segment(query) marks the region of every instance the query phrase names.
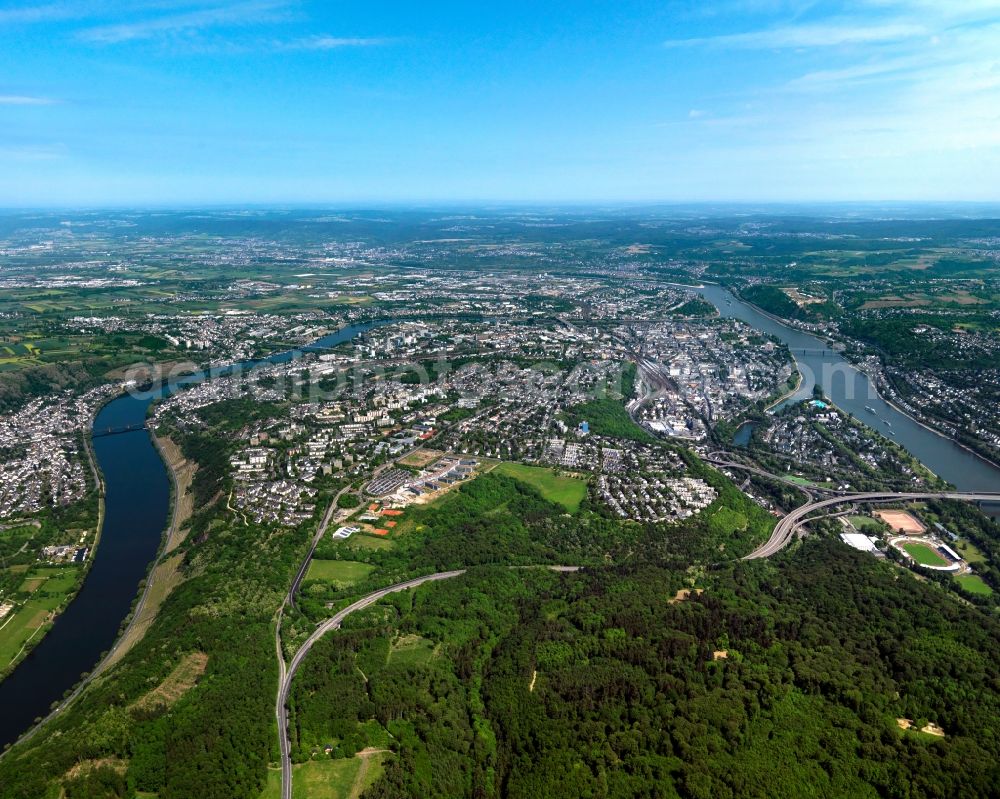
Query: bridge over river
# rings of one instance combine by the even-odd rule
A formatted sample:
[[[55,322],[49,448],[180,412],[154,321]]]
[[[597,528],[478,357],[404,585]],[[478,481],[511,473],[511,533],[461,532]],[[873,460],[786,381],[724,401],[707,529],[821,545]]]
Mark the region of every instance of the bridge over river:
[[[92,434],[92,438],[100,438],[140,431],[145,431],[150,429],[149,423],[133,423],[125,426],[101,428],[99,429],[95,427]]]

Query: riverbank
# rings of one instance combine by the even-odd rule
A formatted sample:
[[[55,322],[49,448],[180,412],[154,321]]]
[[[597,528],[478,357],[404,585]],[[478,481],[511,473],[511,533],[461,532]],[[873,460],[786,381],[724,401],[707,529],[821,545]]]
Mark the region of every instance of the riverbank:
[[[796,375],[796,382],[791,388],[769,404],[763,409],[765,413],[795,396],[801,388],[803,380],[802,372],[796,367],[795,371]],[[794,355],[793,360],[794,363]]]
[[[889,386],[887,379],[880,375],[857,363],[852,363],[859,371],[866,375],[876,388],[881,398],[896,411],[910,419],[915,423],[927,430],[960,447],[995,469],[1000,470],[1000,464],[943,431],[916,417],[909,411],[899,405],[895,397],[886,391],[879,391],[879,385]]]
[[[8,679],[0,682],[0,745],[7,746],[35,734],[41,718],[48,719],[72,702],[108,664],[117,662],[143,635],[180,579],[179,532],[186,517],[182,500],[187,494],[185,486],[181,490],[167,460],[179,465],[177,458],[163,450],[146,430],[150,405],[174,389],[262,363],[285,363],[348,341],[385,321],[348,326],[297,350],[273,355],[262,361],[231,365],[212,374],[196,373],[173,385],[142,392],[130,391],[111,399],[100,411],[91,429],[135,431],[90,439],[103,475],[106,498],[100,557],[94,558],[92,572],[81,591],[33,653],[34,661],[14,671]]]
[[[900,414],[924,429],[959,447],[991,467],[1000,471],[1000,464],[943,431],[914,416],[910,411],[900,406],[893,396],[879,387],[888,386],[888,380],[878,374],[874,374],[867,368],[853,360],[846,357],[845,352],[840,352],[841,357],[860,373],[864,374],[871,383],[880,399]],[[752,302],[734,293],[740,301],[757,312],[775,322],[797,332],[818,337],[816,332],[796,326],[792,320],[785,319],[769,312]],[[855,341],[846,342],[840,339],[826,338],[832,348],[834,344],[862,344]],[[712,284],[728,290],[723,284]]]
[[[129,625],[116,637],[111,647],[97,658],[97,665],[72,687],[71,691],[48,713],[35,721],[13,743],[24,743],[36,735],[46,724],[71,705],[93,681],[99,678],[101,674],[120,660],[142,636],[135,633],[140,629],[138,621],[150,596],[152,584],[148,576],[159,562],[163,554],[159,554],[151,560],[146,583],[134,607]],[[150,432],[147,439],[151,444],[150,451],[171,478],[172,495],[177,496],[178,484],[186,490],[194,473],[192,466],[186,483],[178,480],[168,455],[159,445],[154,434]],[[179,508],[171,518],[171,523],[166,529],[160,528],[160,553],[165,553],[169,546],[172,550],[176,545],[174,520],[179,526],[183,521]],[[123,395],[110,399],[108,405],[129,395]],[[5,756],[12,747],[0,752],[0,758]],[[168,502],[175,506],[180,505],[169,497]],[[68,603],[67,610],[73,609],[73,603]],[[105,481],[103,490],[106,496],[107,486]],[[177,463],[177,457],[172,457],[173,463]],[[142,630],[148,628],[148,623]]]
[[[898,443],[925,465],[930,471],[963,490],[993,493],[1000,485],[1000,469],[960,442],[920,422],[881,395],[876,382],[865,372],[850,362],[840,350],[842,344],[800,329],[738,298],[722,285],[707,283],[698,293],[720,309],[724,316],[738,318],[760,331],[773,335],[789,347],[804,378],[800,393],[810,390],[812,381],[820,382],[826,396],[839,408],[859,419],[868,427]],[[874,414],[865,415],[869,408],[874,408]]]
[[[184,554],[174,553],[187,536],[182,528],[194,512],[193,499],[189,492],[197,466],[185,459],[178,445],[166,436],[160,438],[151,430],[150,435],[171,477],[171,522],[165,534],[161,551],[153,563],[141,594],[127,626],[108,655],[95,671],[95,677],[115,665],[140,641],[154,621],[161,607],[169,595],[184,579],[180,569]]]
[[[92,490],[97,495],[97,514],[94,530],[94,536],[86,559],[76,572],[71,583],[63,587],[65,580],[45,578],[41,583],[27,575],[37,572],[56,578],[63,577],[58,572],[69,572],[72,566],[55,566],[48,568],[41,566],[28,566],[25,575],[25,584],[33,583],[32,595],[43,591],[47,593],[53,590],[52,582],[65,593],[58,597],[29,598],[24,604],[5,619],[0,631],[8,637],[16,630],[31,631],[18,648],[19,636],[15,640],[16,653],[8,662],[0,662],[0,682],[10,676],[27,657],[40,645],[58,618],[70,605],[84,585],[100,543],[105,511],[104,483],[94,455],[91,437],[84,435],[83,447],[93,484]],[[86,429],[91,429],[99,407],[88,421]],[[21,616],[31,618],[27,625],[18,624]],[[0,650],[5,649],[0,639]]]
[[[714,284],[732,293],[734,297],[758,313],[777,323],[797,332],[811,336],[824,343],[828,343],[831,349],[836,341],[817,331],[799,325],[805,323],[797,323],[798,320],[792,320],[784,318],[764,309],[752,301],[744,298],[742,295],[736,293],[723,284]],[[824,338],[819,338],[822,334]]]
[[[880,387],[888,385],[888,381],[853,360],[848,359],[843,352],[839,353],[844,360],[870,381],[878,397],[898,413],[924,429],[959,447],[991,467],[1000,471],[1000,464],[943,431],[919,419],[906,409],[900,406],[893,396]],[[740,301],[760,314],[785,327],[807,335],[818,336],[815,332],[797,327],[788,320],[777,316],[761,308],[752,302],[739,297]],[[838,339],[826,339],[832,347],[834,343],[846,344]],[[924,464],[932,474],[936,474]],[[723,288],[723,284],[716,284]],[[859,344],[852,341],[851,344]]]

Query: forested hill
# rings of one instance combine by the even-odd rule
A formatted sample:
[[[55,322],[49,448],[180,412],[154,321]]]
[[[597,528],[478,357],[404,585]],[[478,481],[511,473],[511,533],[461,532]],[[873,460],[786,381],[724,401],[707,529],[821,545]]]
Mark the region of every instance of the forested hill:
[[[394,548],[349,550],[361,582],[342,588],[308,578],[282,629],[283,646],[295,647],[336,607],[408,576],[467,566],[466,576],[390,598],[349,618],[344,630],[319,641],[294,681],[289,706],[294,760],[314,769],[368,750],[380,755],[366,799],[713,797],[988,797],[1000,779],[1000,621],[898,567],[829,540],[810,540],[770,561],[737,561],[767,534],[773,519],[721,476],[692,460],[688,471],[713,482],[719,496],[703,513],[674,526],[623,522],[595,509],[587,496],[575,512],[499,469],[410,514],[408,531]],[[315,529],[316,517],[291,530],[235,521],[224,513],[226,492],[199,435],[180,438],[188,455],[201,463],[194,493],[209,500],[189,521],[180,581],[140,643],[29,742],[0,759],[0,799],[270,799],[276,762],[274,616]],[[942,725],[944,738],[900,730],[897,719]],[[559,574],[531,565],[563,563],[584,566],[579,573]],[[328,541],[316,550],[330,564],[344,554]]]
[[[350,744],[340,757],[368,744],[373,729],[391,733],[395,751],[381,780],[364,795],[372,799],[408,797],[705,797],[994,797],[1000,774],[1000,627],[996,620],[891,567],[831,541],[813,541],[775,563],[740,564],[704,578],[704,592],[675,600],[683,575],[653,566],[607,568],[571,575],[488,570],[396,598],[393,617],[374,611],[317,648],[296,686],[293,704],[300,755],[312,742],[334,738]],[[425,640],[424,659],[390,657],[392,641]],[[943,726],[945,737],[902,731],[896,719]]]

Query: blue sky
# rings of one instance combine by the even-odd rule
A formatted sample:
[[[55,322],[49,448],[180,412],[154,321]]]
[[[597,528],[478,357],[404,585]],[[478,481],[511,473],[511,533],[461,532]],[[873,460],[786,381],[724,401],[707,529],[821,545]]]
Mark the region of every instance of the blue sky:
[[[347,204],[409,201],[1000,200],[1000,0],[857,0],[853,2],[582,0],[424,2],[261,0],[41,0],[0,3],[0,206],[257,203]]]

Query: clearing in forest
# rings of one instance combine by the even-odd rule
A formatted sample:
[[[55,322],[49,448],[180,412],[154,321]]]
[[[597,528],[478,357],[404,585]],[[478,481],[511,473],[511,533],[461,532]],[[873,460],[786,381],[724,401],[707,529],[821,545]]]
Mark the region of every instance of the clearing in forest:
[[[207,654],[200,652],[192,652],[185,656],[164,680],[162,683],[137,701],[133,706],[142,709],[151,709],[162,704],[169,708],[173,705],[189,690],[197,683],[198,679],[205,671],[208,660]]]
[[[496,467],[496,473],[507,475],[532,486],[548,501],[561,505],[569,512],[576,513],[587,493],[587,483],[578,477],[559,475],[552,469],[505,462]]]

